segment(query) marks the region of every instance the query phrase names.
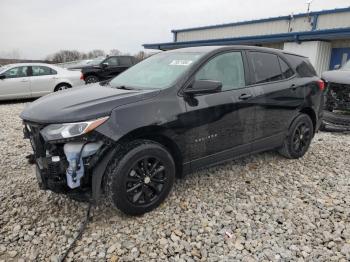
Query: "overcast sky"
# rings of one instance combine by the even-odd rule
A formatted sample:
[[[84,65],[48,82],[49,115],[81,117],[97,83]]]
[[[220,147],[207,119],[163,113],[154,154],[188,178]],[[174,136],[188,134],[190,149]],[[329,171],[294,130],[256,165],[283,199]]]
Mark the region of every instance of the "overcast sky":
[[[306,12],[306,0],[196,0],[74,0],[0,0],[0,57],[9,55],[14,51],[18,51],[22,58],[42,59],[48,55],[62,49],[74,49],[80,51],[88,51],[94,49],[102,49],[106,51],[116,48],[123,52],[135,53],[143,49],[142,44],[146,43],[165,42],[172,41],[171,30],[197,26],[201,26],[277,16]],[[337,8],[350,6],[350,0],[314,0],[311,6],[312,11]]]

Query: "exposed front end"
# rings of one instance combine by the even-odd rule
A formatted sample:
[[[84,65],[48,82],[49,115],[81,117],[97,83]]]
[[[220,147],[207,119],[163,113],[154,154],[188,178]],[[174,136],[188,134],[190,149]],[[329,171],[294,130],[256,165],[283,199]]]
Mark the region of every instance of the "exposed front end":
[[[48,190],[69,195],[76,199],[83,200],[90,200],[92,193],[92,177],[93,171],[98,162],[102,159],[109,148],[111,141],[107,138],[95,131],[93,129],[105,122],[108,117],[91,121],[67,124],[55,124],[47,125],[24,121],[24,137],[30,139],[34,154],[35,164],[35,170],[39,186],[42,190]]]

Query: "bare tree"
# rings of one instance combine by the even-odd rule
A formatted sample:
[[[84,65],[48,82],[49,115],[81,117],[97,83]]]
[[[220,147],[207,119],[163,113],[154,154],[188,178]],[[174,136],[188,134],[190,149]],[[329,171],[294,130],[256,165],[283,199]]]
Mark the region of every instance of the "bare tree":
[[[123,53],[117,49],[111,49],[109,53],[109,55],[116,56],[116,55],[120,55]]]
[[[105,52],[104,51],[99,49],[94,49],[96,50],[93,50],[89,52],[88,51],[87,57],[90,59],[99,57],[104,56],[105,56]]]
[[[52,55],[48,56],[47,59],[56,63],[60,63],[74,61],[82,59],[82,58],[84,55],[85,54],[78,52],[80,51],[72,50],[62,50],[58,52],[57,52]]]
[[[153,55],[153,53],[147,53],[143,51],[139,51],[138,53],[134,55],[136,59],[138,59],[140,61],[149,57]]]

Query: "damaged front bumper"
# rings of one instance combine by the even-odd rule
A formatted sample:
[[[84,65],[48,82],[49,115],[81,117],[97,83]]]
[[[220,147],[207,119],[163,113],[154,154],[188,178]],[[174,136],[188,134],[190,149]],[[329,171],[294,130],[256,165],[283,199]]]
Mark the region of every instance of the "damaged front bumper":
[[[47,190],[68,195],[75,199],[85,201],[97,201],[100,195],[101,184],[102,176],[108,161],[102,161],[111,149],[112,142],[109,139],[94,131],[81,137],[51,141],[45,141],[40,132],[45,127],[34,123],[24,122],[24,136],[30,140],[34,152],[35,164],[35,172],[40,189]]]
[[[350,111],[350,84],[342,84],[330,82],[328,82],[328,84],[326,96],[326,100],[325,109],[329,111],[338,110]]]

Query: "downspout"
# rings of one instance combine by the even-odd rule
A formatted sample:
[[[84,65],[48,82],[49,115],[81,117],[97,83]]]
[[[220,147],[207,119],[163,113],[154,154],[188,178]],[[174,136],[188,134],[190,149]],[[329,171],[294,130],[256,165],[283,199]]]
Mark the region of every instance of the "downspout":
[[[312,31],[313,31],[317,30],[317,26],[319,14],[315,14],[313,17],[312,26]]]

